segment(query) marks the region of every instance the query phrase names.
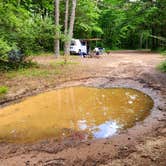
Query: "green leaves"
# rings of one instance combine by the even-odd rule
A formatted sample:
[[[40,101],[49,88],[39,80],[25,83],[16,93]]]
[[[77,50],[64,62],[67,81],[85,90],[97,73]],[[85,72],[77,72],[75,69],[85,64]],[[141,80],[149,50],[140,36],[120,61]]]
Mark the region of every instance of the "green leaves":
[[[6,41],[2,38],[0,38],[0,59],[3,60],[1,59],[5,60],[5,57],[7,54],[11,49],[11,48]]]
[[[9,89],[7,86],[0,86],[0,96],[1,96],[7,93]]]
[[[75,32],[74,36],[77,38],[86,38],[91,37],[92,33],[102,34],[102,29],[100,27],[99,21],[100,11],[98,7],[97,5],[96,7],[96,2],[93,0],[79,0],[77,5],[76,14],[75,30],[73,31]]]
[[[16,3],[4,3],[6,4],[0,3],[0,8],[2,12],[0,14],[0,24],[2,28],[0,30],[0,36],[3,36],[4,40],[11,44],[10,45],[10,46],[14,44],[15,45],[20,49],[24,51],[27,56],[33,52],[39,51],[50,50],[53,48],[54,27],[53,23],[52,18],[46,16],[43,18],[38,14],[34,15],[29,11],[22,6],[15,7]]]
[[[123,0],[78,0],[76,11],[76,16],[74,32],[74,38],[89,38],[98,37],[103,38],[103,40],[105,47],[133,48],[146,47],[166,47],[161,38],[166,38],[166,33],[165,29],[166,25],[166,1],[160,0],[153,1],[149,0],[148,1],[142,0],[134,2]],[[1,48],[0,53],[2,59],[2,54],[5,55],[11,48],[16,47],[23,50],[27,55],[34,52],[47,51],[53,51],[53,44],[55,35],[55,31],[59,31],[63,31],[65,3],[65,1],[61,1],[60,6],[61,14],[60,20],[61,26],[54,29],[54,6],[52,0],[9,0],[7,1],[0,1],[0,42]],[[69,39],[61,32],[60,35],[60,40],[65,41]],[[151,36],[158,36],[155,38]],[[71,7],[71,2],[69,6]]]
[[[153,42],[151,38],[149,38],[151,34],[152,35],[160,36],[165,37],[166,35],[164,31],[164,27],[166,27],[166,13],[165,14],[166,6],[166,1],[159,0],[155,1],[147,1],[141,0],[133,2],[129,1],[121,0],[120,1],[114,0],[103,0],[102,3],[100,10],[102,11],[101,14],[100,18],[101,22],[100,22],[102,29],[104,33],[103,34],[104,41],[107,47],[111,47],[130,48],[139,48],[140,46],[144,48],[148,46],[153,47],[152,45],[156,44],[155,47],[160,47],[160,42],[157,41]],[[154,39],[157,40],[159,39]]]

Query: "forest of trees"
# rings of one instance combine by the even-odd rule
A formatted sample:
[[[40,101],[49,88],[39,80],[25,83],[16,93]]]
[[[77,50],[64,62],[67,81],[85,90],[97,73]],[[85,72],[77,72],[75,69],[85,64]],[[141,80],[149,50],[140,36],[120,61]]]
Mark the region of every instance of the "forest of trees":
[[[166,0],[77,0],[77,4],[75,13],[75,21],[73,33],[73,37],[81,39],[92,38],[100,38],[103,40],[97,44],[108,49],[137,49],[141,48],[160,49],[164,49],[166,45]],[[73,4],[72,6],[73,0],[59,0],[59,25],[55,27],[55,17],[56,1],[50,0],[0,0],[0,60],[5,60],[5,55],[11,50],[20,50],[27,55],[38,52],[53,52],[55,48],[54,47],[55,35],[60,41],[60,48],[63,49],[64,44],[68,39],[68,30],[64,27],[69,23],[69,19],[66,21],[66,3],[69,8],[68,12],[69,16],[71,15]]]

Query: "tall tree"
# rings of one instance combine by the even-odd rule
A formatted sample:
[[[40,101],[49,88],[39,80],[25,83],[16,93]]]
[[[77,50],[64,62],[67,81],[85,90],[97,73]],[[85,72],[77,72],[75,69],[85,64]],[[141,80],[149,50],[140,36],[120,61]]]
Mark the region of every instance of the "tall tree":
[[[101,11],[98,7],[100,3],[98,2],[97,6],[95,0],[79,0],[77,3],[76,13],[76,17],[74,31],[74,36],[77,38],[92,38],[98,36],[100,36],[102,33],[102,29],[100,28],[100,24],[101,20],[99,20],[99,18]]]
[[[65,11],[65,15],[64,28],[64,35],[67,36],[68,31],[68,27],[69,13],[69,0],[66,0]],[[66,49],[67,45],[66,43],[64,46],[64,51],[66,54],[67,47]]]
[[[55,8],[55,14],[54,12],[55,16],[55,37],[54,46],[55,56],[58,57],[60,53],[59,48],[60,50],[59,42],[60,44],[59,39],[60,36],[59,31],[59,27],[60,29],[59,22],[59,0],[55,0],[54,4]]]
[[[68,38],[65,42],[65,50],[64,54],[67,55],[71,54],[70,53],[70,46],[71,40],[73,36],[74,23],[75,19],[75,13],[77,2],[77,0],[72,0],[72,7],[71,11],[70,20],[69,29],[67,35],[68,33],[67,38]]]

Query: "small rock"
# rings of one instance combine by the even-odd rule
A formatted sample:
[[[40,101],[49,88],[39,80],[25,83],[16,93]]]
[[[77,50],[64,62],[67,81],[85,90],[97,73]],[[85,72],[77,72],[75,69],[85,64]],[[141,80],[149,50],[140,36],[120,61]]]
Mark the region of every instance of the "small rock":
[[[162,110],[164,109],[160,106],[156,107],[160,110]]]
[[[30,166],[30,161],[26,161],[25,164],[26,166]]]
[[[88,142],[85,144],[89,146],[92,144]]]
[[[144,154],[142,155],[141,156],[141,157],[146,158],[150,157],[149,156],[148,154]]]

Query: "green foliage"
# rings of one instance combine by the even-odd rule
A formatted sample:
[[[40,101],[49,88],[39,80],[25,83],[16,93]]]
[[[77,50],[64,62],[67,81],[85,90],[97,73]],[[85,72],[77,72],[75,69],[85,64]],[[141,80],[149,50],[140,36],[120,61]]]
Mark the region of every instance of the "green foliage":
[[[103,33],[103,32],[100,26],[99,21],[100,11],[98,7],[97,7],[95,2],[91,0],[79,0],[77,6],[76,13],[76,17],[74,33],[75,38],[91,38],[93,34],[97,34],[99,35]]]
[[[21,68],[16,71],[13,70],[6,73],[6,75],[8,78],[21,77],[21,76],[30,78],[35,77],[45,77],[54,76],[61,73],[62,72],[58,69],[53,69],[55,70],[49,69],[46,68],[46,69],[38,67],[32,67],[30,68]]]
[[[31,69],[27,69],[23,68],[24,69],[20,69],[16,72],[12,72],[8,73],[8,77],[22,76],[29,77],[49,77],[47,76],[58,74],[58,71],[55,71],[43,70],[35,68]]]
[[[164,28],[166,26],[166,22],[162,20],[166,20],[166,12],[165,14],[166,6],[166,1],[159,0],[155,1],[147,1],[141,0],[133,2],[122,0],[117,1],[115,0],[103,0],[101,6],[102,12],[100,16],[101,24],[104,33],[103,34],[104,42],[107,47],[130,48],[134,49],[139,48],[150,48],[165,47],[166,43],[161,41],[159,36],[165,37],[166,35]],[[158,38],[154,38],[155,35]]]
[[[33,15],[32,13],[22,6],[17,6],[17,7],[12,3],[0,3],[0,11],[2,11],[0,14],[0,24],[2,27],[0,30],[0,36],[3,36],[4,40],[11,45],[16,45],[18,49],[19,49],[23,50],[26,55],[28,55],[34,52],[40,51],[44,51],[53,50],[54,27],[54,25],[51,17],[45,16],[43,19],[40,14]]]
[[[8,91],[8,87],[6,86],[0,86],[0,95],[3,95],[7,93]]]
[[[1,38],[0,39],[0,71],[6,71],[15,69],[16,70],[22,68],[27,68],[31,67],[35,65],[36,64],[30,61],[26,61],[25,59],[25,55],[20,51],[15,48],[17,47],[11,46],[5,41]]]
[[[161,50],[161,54],[164,56],[166,56],[166,50],[162,51]]]
[[[22,50],[24,50],[27,55],[31,54],[35,52],[48,51],[50,50],[53,51],[54,35],[54,27],[53,22],[49,17],[45,17],[43,20],[40,16],[41,15],[37,15],[33,20],[29,19],[26,21],[22,30],[19,34],[20,40],[19,42],[23,44],[20,45]]]
[[[161,63],[158,67],[158,69],[162,71],[162,72],[166,72],[166,59],[165,61]]]
[[[20,68],[21,66],[25,66],[26,63],[26,65],[30,62],[25,62],[24,59],[24,54],[20,54],[22,53],[20,51],[15,49],[15,47],[11,46],[5,41],[1,38],[0,39],[0,71],[2,71],[14,69]]]
[[[16,62],[4,61],[0,61],[0,72],[9,71],[14,70],[25,69],[35,67],[37,66],[37,64],[29,60],[29,61]]]
[[[53,51],[54,35],[54,26],[53,21],[51,17],[45,16],[43,19],[40,14],[36,14],[34,15],[31,10],[27,8],[27,5],[30,5],[30,1],[26,2],[29,3],[26,5],[25,3],[21,4],[17,3],[19,1],[10,1],[6,2],[0,2],[0,27],[1,25],[0,32],[0,70],[6,70],[17,69],[25,67],[26,68],[34,65],[31,61],[25,62],[25,58],[21,58],[21,53],[19,56],[18,54],[19,50],[26,56],[27,56],[33,53],[38,52]],[[10,52],[13,52],[13,54],[11,59]]]
[[[7,57],[9,52],[12,48],[8,45],[8,43],[1,38],[0,39],[0,61],[6,61],[9,59]]]
[[[77,65],[78,63],[77,62],[73,62],[69,61],[65,62],[65,60],[63,61],[59,61],[55,63],[53,63],[49,64],[53,67],[63,66],[70,65]]]
[[[98,37],[103,39],[104,47],[109,48],[125,48],[127,49],[150,48],[154,49],[166,47],[166,42],[162,39],[166,39],[166,33],[165,29],[166,25],[166,0],[147,1],[143,0],[136,1],[116,0],[78,0],[77,3],[75,24],[74,33],[74,38],[94,38]],[[3,1],[1,0],[0,4],[0,59],[6,62],[8,52],[12,50],[21,50],[26,56],[40,52],[53,52],[54,48],[54,43],[55,31],[61,31],[60,36],[62,42],[68,38],[63,33],[64,25],[64,19],[65,1],[60,1],[60,27],[56,28],[54,26],[54,1],[50,0],[28,0],[24,1],[12,0]],[[71,2],[70,7],[71,9]]]

